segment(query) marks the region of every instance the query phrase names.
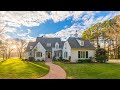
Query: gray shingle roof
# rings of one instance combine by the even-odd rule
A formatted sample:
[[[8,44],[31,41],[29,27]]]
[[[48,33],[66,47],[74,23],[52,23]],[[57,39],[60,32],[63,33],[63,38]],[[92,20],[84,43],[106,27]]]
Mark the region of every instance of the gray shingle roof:
[[[58,42],[59,43],[59,47],[62,48],[63,48],[63,43],[60,38],[53,38],[41,37],[37,37],[36,42],[40,42],[44,48],[48,51],[51,51],[53,46],[54,47],[55,47],[55,43]],[[47,43],[51,43],[51,47],[47,47]]]
[[[68,39],[69,45],[70,43],[71,48],[84,48],[95,49],[95,48],[89,41],[82,38],[78,38],[70,37]],[[84,46],[80,46],[79,41],[78,43],[77,39],[80,40],[84,40]]]
[[[36,44],[36,42],[29,42],[26,49],[26,52],[31,51],[30,46],[33,46],[33,48]]]

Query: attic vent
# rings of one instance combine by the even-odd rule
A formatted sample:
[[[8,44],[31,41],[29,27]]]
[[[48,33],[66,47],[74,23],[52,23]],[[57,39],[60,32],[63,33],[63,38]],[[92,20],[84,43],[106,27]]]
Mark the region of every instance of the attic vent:
[[[47,47],[51,47],[51,43],[47,43]]]

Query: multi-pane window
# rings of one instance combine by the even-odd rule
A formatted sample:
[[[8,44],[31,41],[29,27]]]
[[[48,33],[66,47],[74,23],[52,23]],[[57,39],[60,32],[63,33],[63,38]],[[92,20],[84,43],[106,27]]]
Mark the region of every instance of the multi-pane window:
[[[42,52],[36,52],[36,57],[42,57]]]
[[[51,43],[47,43],[47,47],[51,47]]]
[[[59,47],[58,43],[57,45],[56,43],[56,49],[60,48]]]
[[[30,51],[29,55],[32,56],[32,53]]]
[[[88,58],[88,51],[78,51],[78,58]]]
[[[81,41],[81,46],[84,46],[84,41]]]
[[[64,58],[67,58],[67,52],[64,52]]]

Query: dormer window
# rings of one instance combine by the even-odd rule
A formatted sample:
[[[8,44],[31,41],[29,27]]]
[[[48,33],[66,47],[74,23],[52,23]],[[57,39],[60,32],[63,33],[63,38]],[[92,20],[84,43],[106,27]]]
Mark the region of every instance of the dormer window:
[[[51,47],[51,43],[47,43],[47,47]]]
[[[65,44],[65,49],[67,49],[67,43],[63,43]]]
[[[79,41],[80,46],[84,46],[84,41],[82,40],[78,40],[77,38],[78,43]]]
[[[34,48],[32,47],[34,46],[30,46],[30,49]]]
[[[81,46],[84,46],[84,41],[81,41]]]
[[[59,49],[59,44],[57,42],[55,45],[56,50],[57,49]]]

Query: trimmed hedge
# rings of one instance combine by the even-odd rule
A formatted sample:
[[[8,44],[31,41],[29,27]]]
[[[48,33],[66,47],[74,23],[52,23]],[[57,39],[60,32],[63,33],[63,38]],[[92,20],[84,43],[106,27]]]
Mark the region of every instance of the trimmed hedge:
[[[35,61],[35,58],[33,57],[29,57],[29,61]]]
[[[91,61],[91,59],[80,59],[79,58],[78,63],[90,63]]]

